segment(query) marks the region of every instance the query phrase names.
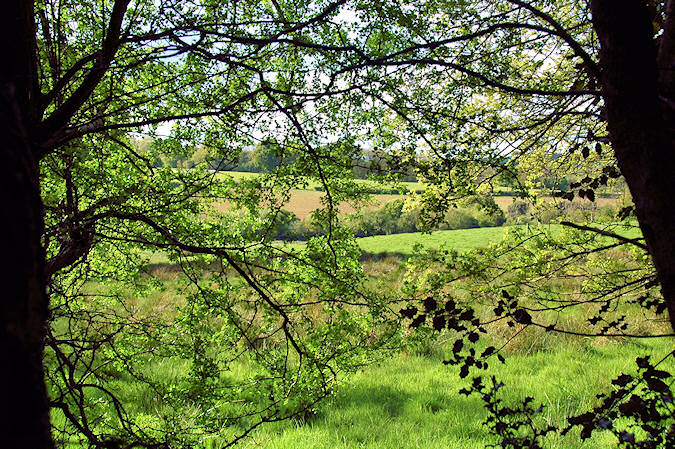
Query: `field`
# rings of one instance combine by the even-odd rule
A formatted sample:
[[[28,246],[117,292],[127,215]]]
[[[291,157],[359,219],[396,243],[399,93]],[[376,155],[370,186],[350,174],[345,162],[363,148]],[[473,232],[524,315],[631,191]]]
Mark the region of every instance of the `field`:
[[[282,208],[291,211],[301,220],[305,219],[315,210],[322,207],[322,202],[323,192],[312,190],[308,190],[292,189],[290,199]],[[401,195],[389,194],[373,194],[370,204],[365,207],[376,208],[380,207],[385,203],[394,199],[405,198]],[[356,211],[355,205],[348,203],[341,203],[338,208],[342,214],[348,214]],[[219,211],[227,210],[228,206],[227,202],[218,202],[213,205]]]
[[[467,250],[497,242],[501,239],[510,227],[504,226],[502,227],[490,227],[470,229],[435,231],[429,234],[417,233],[407,233],[377,236],[361,238],[357,240],[361,248],[365,253],[374,254],[394,254],[411,255],[416,244],[428,248],[436,248],[443,245],[461,252]]]
[[[466,397],[457,392],[470,381],[459,377],[458,368],[445,366],[442,361],[449,357],[453,335],[445,331],[435,338],[419,339],[395,353],[386,353],[376,365],[366,366],[351,376],[343,376],[334,396],[316,406],[304,418],[262,425],[238,445],[243,448],[300,449],[338,448],[343,449],[436,448],[479,449],[496,443],[494,435],[483,424],[486,414],[478,397]],[[672,349],[668,340],[591,339],[580,337],[559,337],[528,330],[506,347],[507,364],[491,371],[504,383],[503,397],[512,403],[522,402],[524,397],[532,396],[546,408],[536,419],[539,425],[553,424],[564,427],[566,417],[585,412],[595,403],[594,395],[611,390],[610,380],[620,373],[633,369],[635,357],[649,354],[658,359]],[[382,288],[394,290],[402,283],[402,272],[399,267],[403,260],[414,253],[416,247],[431,248],[445,247],[460,252],[499,242],[510,230],[523,229],[524,225],[438,231],[429,234],[407,233],[360,238],[357,242],[365,254],[377,256],[364,258],[364,268],[369,277]],[[171,315],[182,302],[178,278],[182,276],[161,253],[146,254],[161,285],[149,297],[139,297],[131,305],[148,314]],[[159,410],[155,395],[133,378],[121,373],[114,385],[137,410]],[[566,436],[555,435],[548,441],[553,449],[613,448],[617,443],[604,434],[585,442],[580,442],[578,429]],[[322,191],[296,189],[285,207],[303,219],[321,204]],[[183,364],[149,359],[143,370],[171,378],[186,370]],[[497,331],[489,334],[480,344],[500,346],[505,342],[504,334]],[[377,207],[402,195],[374,194],[371,207]],[[204,440],[203,448],[221,448],[224,441],[215,438]],[[567,318],[585,325],[587,318],[582,310]],[[502,196],[495,199],[504,210],[513,200],[512,196]],[[341,213],[352,213],[355,207],[347,204],[340,207]],[[238,428],[223,429],[225,435],[237,435]],[[561,225],[541,225],[548,230],[558,231]],[[636,230],[621,232],[631,238],[636,236]],[[66,447],[80,447],[80,443],[72,440]],[[534,232],[538,227],[531,224],[527,230]],[[253,174],[236,174],[242,178]],[[226,202],[217,207],[228,208]]]
[[[323,192],[316,190],[320,185],[317,181],[311,180],[306,189],[292,189],[290,200],[284,205],[284,209],[294,212],[302,221],[313,211],[322,207]],[[372,193],[372,201],[365,207],[370,208],[378,208],[387,202],[396,199],[404,199],[409,196],[405,194],[381,193]],[[499,194],[493,197],[497,205],[504,211],[516,200],[515,196],[504,188],[498,188]],[[239,172],[218,172],[219,177],[230,177],[237,181],[261,176],[257,173]],[[411,193],[419,192],[425,189],[425,184],[418,182],[401,182],[401,186]],[[620,198],[610,197],[598,197],[595,202],[597,206],[614,205],[621,202]],[[357,183],[372,188],[373,192],[381,191],[383,187],[375,181],[365,180],[356,180]],[[345,214],[354,213],[356,209],[353,204],[343,203],[338,206],[341,213]],[[221,210],[228,208],[227,202],[217,202],[214,207]],[[542,191],[542,198],[546,201],[563,201],[551,197]],[[574,199],[577,203],[589,204],[588,200]],[[396,187],[392,185],[386,189]]]
[[[486,414],[478,397],[457,394],[470,381],[459,377],[457,368],[445,366],[442,362],[449,357],[453,335],[443,332],[437,339],[422,340],[410,345],[400,352],[383,356],[379,363],[364,368],[354,375],[344,378],[335,396],[315,407],[312,413],[300,419],[266,424],[240,443],[241,448],[300,449],[336,448],[341,449],[437,448],[478,449],[496,443],[494,435],[483,424]],[[533,396],[536,402],[544,406],[543,413],[536,418],[539,425],[565,425],[566,417],[585,412],[596,403],[595,394],[611,390],[610,380],[621,373],[633,371],[635,357],[649,355],[658,360],[672,349],[670,341],[663,339],[590,338],[552,335],[536,329],[523,333],[506,347],[507,363],[502,366],[493,359],[491,372],[506,384],[502,397],[511,403],[521,402],[525,396]],[[416,243],[428,247],[446,246],[461,251],[497,242],[512,226],[463,230],[439,231],[429,234],[402,234],[358,239],[364,251],[381,256],[364,262],[366,271],[392,288],[400,281],[397,269],[400,260],[393,255],[410,255]],[[550,438],[548,447],[556,449],[584,449],[617,447],[611,435],[597,434],[590,441],[581,442],[578,429],[565,436],[555,435]],[[506,338],[499,331],[489,333],[483,344],[502,345]],[[588,318],[581,309],[566,318],[583,324]],[[205,448],[220,448],[221,441],[214,439],[205,442]],[[620,231],[627,237],[635,237],[637,230]],[[128,387],[130,396],[136,395],[136,388],[131,382]],[[162,299],[164,307],[170,308],[170,299]],[[171,284],[174,274],[167,278],[167,285]],[[556,232],[560,225],[548,228]],[[659,323],[651,323],[653,331]]]
[[[260,176],[258,173],[227,171],[222,171],[217,173],[219,177],[229,177],[237,181],[244,179],[248,179]],[[361,185],[369,187],[375,191],[380,191],[383,187],[380,182],[363,179],[358,179],[354,181]],[[425,188],[424,184],[417,182],[401,182],[400,185],[404,188],[411,192],[421,191]],[[316,188],[321,186],[320,182],[316,180],[309,180],[307,188],[309,190],[316,190]],[[394,188],[393,184],[390,188]]]
[[[357,448],[380,449],[402,448],[457,449],[481,449],[496,442],[483,423],[485,413],[478,398],[458,394],[459,389],[466,386],[468,381],[459,379],[456,368],[443,366],[440,345],[431,354],[405,353],[365,369],[351,379],[332,400],[321,405],[316,415],[307,422],[287,422],[260,429],[241,448],[292,449],[353,449]],[[544,407],[539,423],[565,425],[564,417],[587,410],[597,391],[608,391],[608,380],[628,368],[631,360],[626,354],[651,354],[655,357],[664,356],[671,348],[667,341],[647,342],[609,342],[603,345],[578,342],[546,352],[512,354],[507,360],[507,364],[499,369],[499,379],[506,384],[504,398],[516,402],[530,395]],[[557,449],[588,449],[616,447],[616,442],[602,434],[584,443],[579,440],[579,429],[565,436],[551,438],[549,447]]]
[[[379,255],[394,254],[408,256],[412,254],[415,246],[420,245],[425,248],[437,248],[442,246],[461,252],[499,242],[509,230],[520,229],[525,229],[526,225],[515,225],[511,226],[488,227],[469,229],[435,231],[431,233],[406,233],[360,238],[356,240],[364,253]],[[636,238],[640,236],[639,230],[633,225],[627,227],[619,226],[612,230],[627,238]],[[533,225],[527,227],[529,232],[534,232],[538,229],[555,232],[561,230],[561,225],[555,224],[537,226]],[[598,225],[599,229],[603,227],[602,223]]]

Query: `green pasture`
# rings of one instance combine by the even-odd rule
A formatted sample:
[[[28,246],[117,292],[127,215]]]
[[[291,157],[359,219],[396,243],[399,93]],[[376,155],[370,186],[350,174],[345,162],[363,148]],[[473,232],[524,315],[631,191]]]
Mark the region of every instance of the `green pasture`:
[[[436,338],[414,340],[400,352],[383,354],[379,363],[366,367],[349,377],[343,377],[333,397],[319,404],[306,417],[277,423],[265,423],[239,444],[242,449],[262,448],[269,449],[357,449],[425,448],[478,449],[496,443],[495,438],[483,424],[486,414],[478,397],[457,394],[471,380],[459,378],[458,369],[443,364],[454,341],[453,334],[445,331]],[[529,395],[545,408],[535,419],[538,426],[564,426],[567,417],[582,413],[596,404],[595,394],[612,390],[610,381],[622,372],[633,373],[635,357],[648,355],[657,361],[672,349],[672,339],[598,339],[550,334],[533,328],[523,332],[504,349],[507,362],[504,366],[493,358],[490,371],[480,374],[486,377],[493,374],[506,385],[501,391],[503,399],[515,405]],[[415,245],[438,247],[442,245],[460,251],[487,245],[499,241],[507,231],[525,226],[439,231],[428,234],[401,234],[357,239],[365,253],[410,255]],[[163,285],[151,295],[136,299],[135,307],[150,313],[171,313],[180,301],[178,274],[166,272]],[[154,393],[132,376],[120,374],[113,386],[130,405],[131,412],[162,411]],[[597,432],[591,440],[582,443],[577,430],[565,436],[551,435],[547,447],[554,449],[584,449],[617,447],[612,436]],[[383,258],[367,261],[369,273],[382,279],[385,288],[396,288],[398,257]],[[176,378],[187,369],[181,361],[168,359],[157,361],[149,359],[143,370],[169,379]],[[482,344],[501,346],[505,337],[496,329],[490,329]],[[220,448],[225,441],[216,438],[204,440],[202,448]],[[584,310],[575,310],[568,319],[585,323],[587,317]],[[616,230],[629,239],[637,236],[637,229]],[[241,429],[223,428],[223,435],[236,436]],[[153,263],[167,262],[161,256],[149,254]],[[65,447],[81,447],[79,441],[71,440]],[[561,225],[551,225],[550,229],[557,233]],[[53,416],[57,424],[64,420],[61,416]],[[530,226],[529,232],[536,232],[537,226]]]
[[[484,448],[496,442],[494,437],[482,423],[486,414],[478,397],[459,395],[458,390],[468,385],[470,381],[459,377],[456,368],[444,366],[441,346],[430,354],[405,352],[361,371],[350,379],[331,400],[320,405],[315,416],[304,422],[293,421],[270,425],[262,428],[242,444],[241,448],[290,449],[394,449],[473,449]],[[494,360],[492,371],[504,385],[502,397],[514,405],[530,395],[544,408],[536,423],[542,427],[551,424],[564,426],[566,417],[585,411],[595,403],[595,393],[609,391],[611,378],[629,370],[637,354],[649,354],[656,360],[672,349],[668,341],[615,341],[600,345],[590,341],[549,351],[526,354],[511,354],[504,366]],[[581,443],[578,429],[565,436],[555,435],[548,440],[552,449],[588,449],[616,447],[616,439],[598,432],[591,440]]]
[[[539,229],[557,232],[561,229],[561,225],[553,224],[539,226],[535,225],[521,225],[437,231],[429,233],[406,233],[374,236],[355,239],[364,253],[380,256],[389,255],[396,255],[409,256],[413,254],[417,245],[428,249],[444,247],[460,252],[489,245],[501,241],[509,230],[527,229],[531,232],[535,232]],[[634,226],[617,226],[613,231],[627,238],[633,239],[640,236],[640,231]],[[168,262],[167,258],[162,252],[146,252],[142,255],[152,264],[160,264]],[[305,245],[300,242],[278,244],[293,248],[298,248]],[[603,229],[603,225],[592,225]]]
[[[492,227],[437,231],[430,233],[407,233],[367,237],[356,239],[364,253],[380,255],[385,254],[392,254],[411,255],[417,245],[427,248],[437,248],[443,246],[460,252],[494,243],[501,240],[510,226]]]
[[[413,254],[414,248],[418,245],[425,248],[438,248],[442,246],[460,252],[489,245],[501,241],[509,230],[527,230],[527,232],[536,232],[540,230],[552,231],[557,234],[563,226],[556,224],[548,225],[521,225],[437,231],[429,233],[405,233],[367,237],[356,239],[364,253],[377,255],[390,254],[398,254],[406,256]],[[630,239],[640,237],[640,232],[635,226],[627,226],[615,225],[611,231]],[[605,228],[604,224],[591,224],[590,226]]]

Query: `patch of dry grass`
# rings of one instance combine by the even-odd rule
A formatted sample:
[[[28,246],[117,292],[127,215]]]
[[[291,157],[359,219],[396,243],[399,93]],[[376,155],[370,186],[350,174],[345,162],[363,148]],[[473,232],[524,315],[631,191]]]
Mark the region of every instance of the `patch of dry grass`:
[[[289,201],[284,204],[283,209],[293,212],[299,219],[304,220],[314,211],[324,206],[321,201],[325,201],[325,193],[320,191],[292,189]],[[371,201],[365,207],[371,209],[379,208],[387,202],[396,199],[404,199],[405,195],[385,194],[374,194]],[[357,209],[353,203],[342,203],[337,206],[339,211],[343,215],[355,212]],[[217,212],[223,212],[229,209],[229,201],[222,200],[212,203]]]

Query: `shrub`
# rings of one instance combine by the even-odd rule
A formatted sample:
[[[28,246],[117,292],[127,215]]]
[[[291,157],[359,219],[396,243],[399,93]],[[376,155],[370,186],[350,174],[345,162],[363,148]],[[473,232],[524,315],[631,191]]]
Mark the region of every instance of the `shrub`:
[[[443,230],[466,229],[479,227],[478,220],[465,209],[454,208],[447,211],[443,221],[438,227],[439,229]]]
[[[509,219],[516,219],[521,216],[528,214],[530,211],[530,204],[523,200],[516,200],[507,207],[507,215]]]

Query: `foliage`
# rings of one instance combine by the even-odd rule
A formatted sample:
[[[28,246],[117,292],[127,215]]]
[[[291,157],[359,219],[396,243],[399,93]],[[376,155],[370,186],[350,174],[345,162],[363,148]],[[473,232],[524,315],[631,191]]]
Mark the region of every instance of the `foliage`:
[[[339,204],[367,202],[368,192],[353,180],[355,163],[366,163],[379,180],[398,180],[413,175],[429,185],[419,196],[419,229],[480,224],[454,208],[458,201],[490,193],[502,175],[524,195],[543,184],[558,189],[570,175],[570,190],[556,192],[563,200],[598,198],[596,191],[620,178],[620,168],[652,168],[673,148],[649,145],[651,134],[673,144],[670,134],[648,131],[647,124],[672,129],[648,114],[637,124],[645,143],[607,132],[622,116],[650,101],[671,115],[669,90],[645,82],[632,84],[653,88],[652,96],[625,96],[631,107],[617,112],[611,103],[623,93],[605,79],[617,74],[596,62],[615,50],[592,23],[589,8],[574,1],[419,2],[412,4],[378,1],[128,1],[41,0],[11,17],[32,35],[17,35],[25,66],[7,70],[20,75],[2,87],[4,117],[14,124],[8,136],[23,143],[10,148],[35,177],[31,190],[40,194],[44,209],[33,211],[45,221],[30,225],[41,233],[49,312],[48,323],[38,321],[36,340],[46,341],[47,383],[57,437],[96,447],[187,447],[236,424],[243,429],[224,444],[232,445],[264,423],[299,416],[330,393],[341,372],[354,370],[399,336],[390,293],[371,290],[358,261],[360,253],[351,233],[337,220]],[[651,266],[649,260],[670,261],[672,233],[644,225],[665,215],[667,207],[655,207],[634,171],[623,170],[628,184],[636,193],[635,216],[646,230],[644,237],[572,222],[558,235],[518,233],[506,244],[467,254],[435,252],[411,261],[411,278],[402,292],[412,304],[403,309],[415,327],[449,328],[458,334],[451,362],[460,365],[461,375],[486,366],[489,348],[479,353],[462,342],[476,343],[485,332],[486,319],[474,309],[487,306],[491,321],[519,330],[531,327],[596,336],[643,335],[636,314],[662,312],[674,299],[656,288],[669,288],[666,262]],[[148,274],[143,251],[164,251],[186,276],[177,310],[160,317],[138,308],[128,298],[141,298],[156,283]],[[320,233],[300,249],[274,245],[281,229],[294,223],[282,210],[292,189],[312,182],[324,191],[322,207],[311,217]],[[641,3],[649,49],[671,37],[664,2]],[[251,162],[267,174],[237,182],[214,174],[208,169],[237,166],[247,148],[261,148]],[[138,380],[148,400],[143,408],[129,410],[114,387],[114,379],[128,375]],[[587,330],[569,329],[556,320],[561,309],[590,307]],[[403,211],[395,204],[382,208],[378,232],[395,231],[394,218]],[[151,360],[183,367],[172,376],[139,369]],[[469,279],[459,299],[446,290],[457,278]],[[229,211],[218,212],[209,207],[216,199],[230,203]],[[612,19],[597,14],[600,2],[593,1],[593,20]],[[560,287],[568,279],[575,280],[572,292]]]
[[[563,230],[548,232],[543,228],[532,234],[522,234],[518,228],[511,228],[512,237],[487,249],[458,254],[452,251],[429,251],[425,257],[410,260],[409,277],[403,288],[412,300],[399,312],[409,321],[410,328],[426,327],[453,335],[452,355],[445,360],[446,364],[459,366],[459,376],[466,379],[473,370],[486,370],[498,360],[504,363],[503,348],[522,333],[537,329],[542,333],[596,337],[642,338],[673,335],[668,326],[651,326],[648,322],[664,315],[666,305],[656,290],[652,268],[644,265],[644,248],[629,227],[607,226],[601,229],[563,222]],[[500,437],[496,445],[505,448],[546,447],[550,433],[564,435],[576,426],[582,426],[581,439],[587,439],[594,430],[614,433],[619,447],[668,447],[672,438],[674,412],[670,388],[663,380],[672,377],[668,371],[658,370],[645,358],[638,358],[639,375],[622,374],[611,383],[618,388],[610,394],[598,394],[601,401],[594,409],[568,418],[569,426],[550,426],[537,421],[537,416],[546,408],[529,395],[523,399],[505,403],[498,395],[504,384],[493,375],[489,380],[482,376],[473,377],[471,384],[459,392],[480,397],[489,413],[485,423]],[[501,346],[478,346],[481,334],[492,333],[499,326],[504,326],[507,341]],[[647,315],[642,321],[634,317],[639,310]],[[583,319],[572,320],[575,308],[582,308],[576,314]],[[670,351],[659,356],[666,360],[674,355]],[[637,388],[645,389],[641,395],[634,394]],[[612,258],[605,257],[605,251],[611,251]]]
[[[346,218],[347,226],[354,231],[355,237],[365,237],[379,235],[384,235],[434,230],[450,230],[497,226],[502,225],[505,221],[503,212],[495,204],[493,210],[480,209],[471,204],[467,204],[467,207],[459,208],[453,208],[447,211],[443,220],[432,229],[428,229],[421,217],[421,208],[414,206],[406,206],[403,200],[394,200],[384,204],[381,208],[361,211]]]

